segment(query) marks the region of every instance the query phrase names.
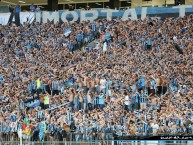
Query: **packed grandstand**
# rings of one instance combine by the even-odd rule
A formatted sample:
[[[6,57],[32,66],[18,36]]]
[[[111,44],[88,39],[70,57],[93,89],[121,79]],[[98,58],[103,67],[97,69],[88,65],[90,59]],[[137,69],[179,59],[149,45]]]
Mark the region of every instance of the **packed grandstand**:
[[[86,21],[79,23],[59,23],[55,24],[49,23],[35,23],[31,24],[25,23],[18,27],[13,24],[9,25],[0,25],[0,107],[1,111],[0,120],[1,141],[16,141],[18,138],[18,131],[22,130],[23,138],[35,141],[49,140],[54,141],[62,141],[69,140],[68,135],[69,133],[73,134],[72,139],[76,141],[92,141],[96,139],[102,139],[107,140],[111,138],[110,134],[115,137],[126,136],[156,136],[165,134],[170,135],[193,135],[193,80],[192,76],[193,68],[193,17],[190,15],[182,18],[147,18],[143,20],[134,20],[123,21],[119,19],[108,21],[106,19],[96,20],[93,22]],[[66,36],[67,29],[69,33]]]

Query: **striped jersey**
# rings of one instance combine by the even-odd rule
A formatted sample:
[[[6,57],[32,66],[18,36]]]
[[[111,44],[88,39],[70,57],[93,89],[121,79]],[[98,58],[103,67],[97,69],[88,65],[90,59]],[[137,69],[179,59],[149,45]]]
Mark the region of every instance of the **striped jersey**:
[[[140,103],[145,103],[147,100],[147,95],[143,94],[140,94]]]

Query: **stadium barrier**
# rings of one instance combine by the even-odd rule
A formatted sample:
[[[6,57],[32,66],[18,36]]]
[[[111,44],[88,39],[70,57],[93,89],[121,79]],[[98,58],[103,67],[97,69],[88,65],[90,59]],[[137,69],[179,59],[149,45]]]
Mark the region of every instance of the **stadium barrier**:
[[[64,141],[58,142],[54,141],[56,142],[22,142],[22,145],[108,145],[106,144],[111,145],[192,145],[193,143],[193,141],[172,141],[174,142],[168,141],[129,141],[125,142],[119,141],[111,141],[105,142],[107,141],[89,142],[68,142],[70,141],[66,142]],[[0,145],[20,145],[20,142],[0,142]]]
[[[24,135],[23,134],[22,140],[10,133],[5,133],[7,134],[3,134],[3,138],[1,138],[1,140],[0,145],[21,145],[19,144],[26,145],[79,145],[83,144],[88,145],[104,145],[102,144],[109,145],[192,145],[193,141],[191,136],[169,136],[165,135],[155,136],[124,136],[116,137],[111,133],[99,133],[95,135],[87,135],[80,133],[69,133],[67,134],[67,138],[65,140],[61,141],[61,138],[58,136],[53,136],[55,137],[51,138],[48,132],[44,134],[44,139],[41,141],[39,141],[38,136],[36,136],[34,141],[32,138],[33,134],[28,135],[30,136]]]

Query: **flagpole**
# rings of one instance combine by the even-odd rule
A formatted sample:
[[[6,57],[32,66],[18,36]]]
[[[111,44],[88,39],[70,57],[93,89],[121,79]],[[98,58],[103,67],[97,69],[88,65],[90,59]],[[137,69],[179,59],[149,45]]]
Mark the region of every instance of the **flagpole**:
[[[20,145],[22,145],[22,135],[20,138]]]
[[[22,145],[22,129],[20,127],[18,134],[20,141],[20,145]]]

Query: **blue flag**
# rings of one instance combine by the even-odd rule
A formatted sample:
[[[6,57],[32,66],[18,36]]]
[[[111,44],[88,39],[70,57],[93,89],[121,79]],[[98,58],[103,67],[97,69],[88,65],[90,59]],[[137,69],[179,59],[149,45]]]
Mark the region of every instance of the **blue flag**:
[[[66,29],[64,34],[67,38],[71,32],[71,30],[70,29]]]
[[[40,141],[42,141],[42,140],[44,136],[45,126],[45,124],[46,123],[42,122],[40,127],[39,136]]]
[[[110,33],[107,33],[105,37],[106,40],[110,40],[111,38],[111,37]]]

